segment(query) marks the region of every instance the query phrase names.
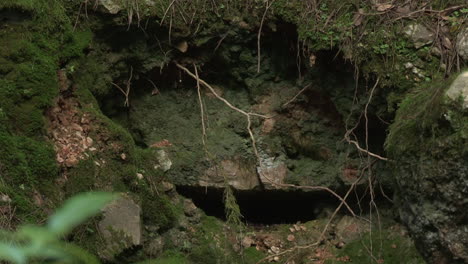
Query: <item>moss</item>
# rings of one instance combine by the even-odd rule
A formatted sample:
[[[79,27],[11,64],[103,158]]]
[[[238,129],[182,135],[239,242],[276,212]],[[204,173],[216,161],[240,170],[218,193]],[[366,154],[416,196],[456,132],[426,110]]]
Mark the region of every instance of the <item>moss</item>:
[[[195,90],[182,88],[175,90],[162,90],[160,95],[154,96],[146,95],[135,100],[127,121],[121,121],[121,123],[130,123],[127,128],[138,138],[142,138],[140,143],[148,146],[166,139],[173,145],[165,148],[173,164],[172,168],[166,173],[167,177],[179,184],[189,184],[198,180],[199,173],[207,169],[210,165],[206,157],[206,153],[202,141],[202,132],[199,113],[199,105],[195,95]],[[250,144],[246,137],[246,121],[243,116],[231,110],[216,99],[207,99],[205,103],[209,126],[207,130],[208,138],[206,148],[210,153],[216,153],[216,158],[220,160],[232,158],[236,155],[247,158],[252,157]],[[234,104],[242,106],[247,104],[246,94],[238,91],[228,91],[226,88],[224,96]]]
[[[168,250],[164,252],[160,258],[147,260],[137,263],[139,264],[188,264],[189,262],[184,254],[180,253],[181,252],[170,250]]]
[[[43,214],[33,209],[36,207],[31,200],[31,194],[36,190],[44,194],[52,195],[55,191],[48,189],[58,173],[58,169],[55,163],[55,154],[52,146],[46,143],[21,136],[13,136],[0,131],[0,154],[0,172],[6,193],[11,197],[16,207],[17,214],[20,218],[27,217],[22,220],[31,220]]]
[[[12,198],[17,210],[17,217],[24,221],[34,221],[43,217],[43,213],[36,211],[37,206],[33,204],[31,193],[38,191],[49,199],[47,206],[52,206],[56,200],[58,191],[53,184],[58,173],[54,151],[50,143],[43,139],[46,133],[44,111],[53,104],[53,100],[58,94],[58,86],[56,72],[62,63],[75,56],[79,56],[87,40],[79,41],[74,37],[71,26],[60,1],[53,1],[7,0],[0,3],[0,10],[16,18],[15,22],[7,20],[0,29],[0,56],[2,64],[0,68],[0,139],[1,145],[0,168],[6,191]],[[66,45],[73,48],[69,51],[61,48]]]
[[[193,263],[222,264],[220,263],[232,264],[243,263],[242,256],[233,250],[233,242],[236,238],[236,234],[228,230],[220,220],[214,217],[204,215],[202,217],[200,226],[197,233],[194,234],[193,246],[188,255],[188,259]]]
[[[145,193],[140,195],[142,202],[142,217],[145,224],[154,226],[158,227],[160,231],[165,231],[169,229],[177,224],[178,216],[178,211],[168,198],[162,195],[151,195],[147,189]]]
[[[402,237],[398,234],[385,231],[380,232],[376,231],[372,233],[372,242],[371,242],[369,233],[362,234],[362,238],[348,243],[344,248],[337,251],[337,258],[346,257],[343,261],[335,260],[328,260],[326,263],[330,264],[335,263],[344,263],[350,261],[354,263],[382,263],[397,264],[401,263],[416,264],[423,264],[425,262],[416,250],[412,241],[408,238]],[[372,258],[368,250],[372,247],[370,243],[372,243],[373,253],[374,258]],[[382,262],[377,262],[376,260],[380,261]]]
[[[261,251],[260,251],[253,247],[246,248],[243,252],[244,263],[257,263],[257,262],[267,256],[265,254]]]
[[[401,103],[394,122],[390,127],[390,131],[385,143],[387,151],[392,155],[397,156],[403,153],[416,153],[423,149],[429,149],[433,147],[437,137],[444,134],[448,128],[445,122],[441,121],[444,109],[443,93],[446,87],[447,80],[438,80],[418,87],[405,98]]]

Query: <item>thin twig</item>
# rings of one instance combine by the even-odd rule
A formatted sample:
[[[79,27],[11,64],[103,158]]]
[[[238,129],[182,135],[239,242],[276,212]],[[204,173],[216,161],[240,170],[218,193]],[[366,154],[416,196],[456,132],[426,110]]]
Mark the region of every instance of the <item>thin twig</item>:
[[[283,109],[285,107],[292,102],[301,94],[312,85],[310,84],[307,85],[302,89],[291,99],[287,102],[282,105]]]
[[[345,136],[345,140],[349,143],[355,145],[358,150],[368,155],[376,158],[381,160],[388,161],[388,158],[383,157],[377,154],[373,153],[368,150],[362,148],[357,141],[350,139],[349,135],[351,134],[352,130],[350,130],[346,132]],[[364,114],[367,121],[367,109],[372,99],[372,98],[374,91],[378,84],[380,80],[380,78],[377,78],[376,82],[373,87],[370,94],[368,101],[366,104],[364,112]]]
[[[118,85],[113,82],[110,83],[115,86],[125,97],[124,107],[129,107],[129,95],[131,88],[131,81],[133,77],[133,68],[131,65],[130,70],[130,76],[128,80],[127,81],[126,86],[126,90],[124,90]]]
[[[177,0],[173,0],[169,5],[165,11],[165,12],[161,20],[160,25],[161,27],[169,10],[176,1]]]

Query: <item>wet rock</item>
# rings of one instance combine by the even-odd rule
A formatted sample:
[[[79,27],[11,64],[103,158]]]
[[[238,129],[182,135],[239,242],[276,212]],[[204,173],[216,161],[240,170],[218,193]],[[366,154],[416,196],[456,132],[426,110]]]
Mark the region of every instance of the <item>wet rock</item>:
[[[130,197],[124,196],[107,206],[103,211],[103,219],[99,222],[98,227],[106,243],[106,247],[99,253],[101,257],[108,260],[113,259],[114,256],[120,253],[125,249],[133,246],[141,244],[141,225],[140,214],[141,210],[139,205],[134,202]]]
[[[434,36],[434,34],[421,24],[410,24],[404,29],[404,33],[411,39],[413,43],[416,48],[420,48],[433,42]]]
[[[466,28],[458,34],[456,41],[456,49],[458,53],[463,59],[468,60],[468,28]]]
[[[466,72],[461,73],[453,82],[449,88],[446,92],[446,94],[450,99],[455,101],[460,99],[463,100],[463,106],[466,110],[468,107],[468,71],[464,71]]]

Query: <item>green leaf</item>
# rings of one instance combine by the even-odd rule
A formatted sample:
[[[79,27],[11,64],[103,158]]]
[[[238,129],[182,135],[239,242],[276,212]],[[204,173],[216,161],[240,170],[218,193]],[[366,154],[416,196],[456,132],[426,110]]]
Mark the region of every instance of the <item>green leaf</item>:
[[[71,231],[75,227],[90,217],[94,216],[96,214],[107,204],[118,197],[116,194],[101,192],[90,192],[75,196],[65,202],[65,205],[49,218],[48,225],[49,230],[56,235],[63,235]]]
[[[27,258],[26,257],[23,251],[19,248],[7,243],[0,242],[0,260],[5,260],[10,262],[19,264],[26,263]]]

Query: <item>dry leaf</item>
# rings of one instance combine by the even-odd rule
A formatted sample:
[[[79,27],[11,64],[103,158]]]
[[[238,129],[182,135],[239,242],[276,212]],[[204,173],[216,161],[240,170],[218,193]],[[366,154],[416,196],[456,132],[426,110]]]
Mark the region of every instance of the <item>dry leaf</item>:
[[[449,38],[447,37],[443,37],[442,39],[442,43],[444,47],[448,49],[452,49],[453,47],[453,46]]]
[[[377,11],[382,12],[384,12],[394,7],[394,5],[390,4],[376,4],[376,7]]]

